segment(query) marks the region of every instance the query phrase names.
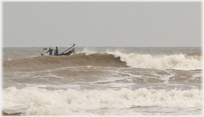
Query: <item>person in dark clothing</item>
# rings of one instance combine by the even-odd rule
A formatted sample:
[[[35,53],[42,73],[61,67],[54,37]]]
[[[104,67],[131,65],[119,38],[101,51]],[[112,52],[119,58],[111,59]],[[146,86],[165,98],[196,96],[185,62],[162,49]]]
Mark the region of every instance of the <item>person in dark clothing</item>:
[[[57,45],[55,51],[54,55],[57,56],[58,56],[58,49]]]
[[[52,56],[53,49],[49,48],[49,49],[46,53],[50,52],[49,53],[49,56]]]

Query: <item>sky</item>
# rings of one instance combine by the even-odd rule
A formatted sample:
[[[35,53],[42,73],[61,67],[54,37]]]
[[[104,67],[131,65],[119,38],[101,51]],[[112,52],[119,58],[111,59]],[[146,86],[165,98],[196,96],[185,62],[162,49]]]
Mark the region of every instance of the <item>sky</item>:
[[[136,2],[131,2],[3,2],[3,40],[2,38],[3,47],[44,47],[51,46],[68,47],[73,43],[80,47],[102,47],[106,46],[121,47],[201,47],[201,2]]]

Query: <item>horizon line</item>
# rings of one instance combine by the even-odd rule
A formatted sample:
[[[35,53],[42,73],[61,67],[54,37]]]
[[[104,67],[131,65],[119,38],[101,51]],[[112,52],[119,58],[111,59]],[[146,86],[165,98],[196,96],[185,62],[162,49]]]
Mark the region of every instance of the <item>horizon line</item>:
[[[77,46],[80,47],[115,47],[113,48],[120,47],[125,47],[123,48],[132,47],[136,47],[134,48],[141,47],[148,47],[146,48],[151,47],[156,47],[160,48],[165,47],[201,47],[202,49],[202,46]],[[26,48],[39,47],[40,49],[40,47],[44,48],[49,47],[57,47],[55,46],[9,46],[7,47],[1,47],[4,48]],[[59,47],[71,47],[69,46],[56,46]]]

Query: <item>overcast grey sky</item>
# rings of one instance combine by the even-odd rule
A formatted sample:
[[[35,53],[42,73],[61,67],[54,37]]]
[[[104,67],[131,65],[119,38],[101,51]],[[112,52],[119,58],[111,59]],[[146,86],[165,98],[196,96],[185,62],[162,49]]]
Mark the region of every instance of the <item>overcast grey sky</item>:
[[[3,47],[27,47],[62,46],[66,47],[75,42],[79,46],[86,46],[95,47],[99,46],[132,47],[166,47],[177,46],[181,47],[186,46],[201,46],[201,2],[3,2]]]

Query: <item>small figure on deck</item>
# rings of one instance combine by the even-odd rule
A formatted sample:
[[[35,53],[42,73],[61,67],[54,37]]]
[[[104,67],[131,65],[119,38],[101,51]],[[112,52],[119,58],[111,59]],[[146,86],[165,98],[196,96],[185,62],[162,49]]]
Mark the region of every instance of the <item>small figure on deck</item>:
[[[52,56],[53,49],[49,48],[49,49],[46,53],[50,52],[49,53],[49,56]]]
[[[58,48],[57,45],[55,51],[54,56],[58,56]]]

